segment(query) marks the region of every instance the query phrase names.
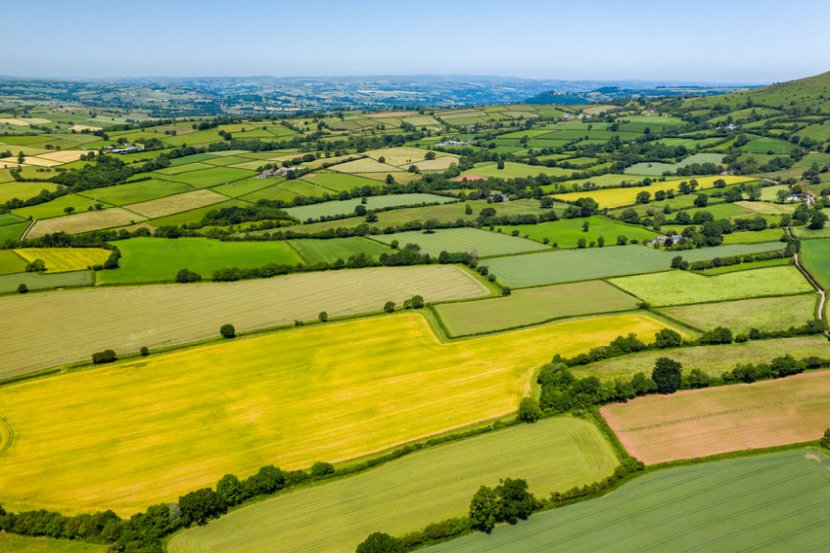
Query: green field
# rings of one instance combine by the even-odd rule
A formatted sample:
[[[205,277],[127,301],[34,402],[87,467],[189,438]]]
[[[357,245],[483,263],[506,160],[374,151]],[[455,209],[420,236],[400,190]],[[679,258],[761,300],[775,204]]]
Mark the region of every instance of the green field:
[[[513,287],[533,286],[583,280],[667,270],[673,257],[680,255],[688,261],[705,260],[721,257],[778,250],[782,249],[782,243],[743,244],[686,250],[680,252],[666,251],[638,245],[556,251],[489,259],[487,263],[491,273],[496,274],[502,282]]]
[[[769,228],[762,231],[758,231],[752,232],[748,231],[744,232],[738,232],[724,235],[724,244],[754,243],[763,242],[769,242],[782,239],[781,238],[785,233],[784,229],[778,228]]]
[[[254,171],[225,167],[217,167],[215,168],[187,172],[167,177],[164,179],[184,183],[199,188],[213,186],[247,178],[255,175]]]
[[[617,462],[609,443],[590,422],[573,418],[551,418],[532,425],[519,426],[423,451],[355,476],[286,494],[239,509],[217,521],[179,533],[171,539],[167,550],[173,553],[205,552],[240,553],[267,551],[275,541],[283,551],[302,552],[320,551],[350,553],[372,531],[381,530],[396,535],[420,529],[430,523],[466,514],[470,499],[480,485],[497,483],[501,478],[518,477],[526,479],[532,492],[540,497],[601,479],[610,474]]]
[[[94,273],[91,271],[84,270],[80,271],[57,273],[19,273],[4,275],[0,275],[0,293],[16,292],[20,284],[25,284],[31,291],[35,290],[68,287],[89,286],[94,284]]]
[[[509,235],[516,231],[523,237],[540,242],[547,238],[550,245],[556,244],[561,248],[576,248],[580,239],[588,243],[597,241],[599,237],[603,237],[606,245],[615,245],[618,236],[625,236],[629,241],[636,240],[643,242],[654,237],[658,234],[643,227],[620,223],[601,216],[593,216],[586,219],[580,218],[559,220],[532,225],[523,225],[500,227],[504,233]],[[582,230],[585,222],[589,224],[588,232]]]
[[[792,265],[791,258],[776,258],[774,259],[762,260],[732,265],[728,265],[695,271],[698,274],[713,276],[717,275],[767,267]]]
[[[322,187],[337,192],[350,191],[356,188],[362,188],[368,186],[374,188],[380,185],[378,181],[354,175],[342,173],[333,173],[318,172],[302,177],[302,178]]]
[[[0,274],[6,274],[24,272],[28,264],[28,262],[12,250],[0,250]]]
[[[347,238],[319,239],[295,239],[288,242],[306,263],[312,264],[322,262],[333,263],[339,259],[346,260],[353,255],[364,253],[376,258],[383,253],[394,253],[391,249],[372,240],[360,237],[351,237]]]
[[[665,173],[676,173],[678,169],[695,163],[709,163],[720,164],[724,156],[723,154],[707,153],[700,153],[689,156],[682,160],[676,163],[645,162],[635,164],[625,169],[625,174],[659,176]]]
[[[478,533],[425,549],[428,553],[532,553],[545,551],[592,552],[694,551],[704,553],[755,551],[771,553],[785,551],[823,551],[827,546],[826,508],[830,498],[830,458],[816,450],[794,450],[666,469],[647,474],[603,497],[533,516],[513,527],[501,526],[490,535]]]
[[[801,250],[800,257],[805,268],[819,283],[822,287],[826,289],[830,288],[830,239],[821,239],[819,240],[805,240],[801,242]]]
[[[769,331],[788,329],[793,326],[798,327],[802,326],[814,318],[817,298],[815,294],[801,294],[803,295],[762,298],[681,306],[661,309],[659,311],[701,330],[710,330],[718,326],[724,326],[736,333],[746,333],[753,328]]]
[[[83,191],[81,195],[98,201],[115,205],[123,205],[146,201],[192,190],[190,186],[184,184],[156,179],[141,181],[114,186]]]
[[[75,194],[67,194],[45,203],[13,210],[13,213],[19,217],[28,218],[42,219],[66,215],[65,209],[70,208],[77,212],[83,212],[94,206],[97,201]],[[104,207],[108,207],[105,203]]]
[[[0,532],[0,553],[106,553],[109,548],[105,545],[92,544],[78,541],[61,540],[39,537],[38,538],[28,537]]]
[[[785,155],[798,148],[797,146],[785,140],[765,137],[761,137],[751,141],[747,144],[741,147],[742,151],[753,153],[769,153],[781,155]]]
[[[587,281],[578,283],[547,286],[515,290],[510,296],[473,301],[455,302],[434,305],[433,308],[440,318],[449,335],[460,336],[496,331],[543,322],[559,318],[636,309],[639,300],[602,281]]]
[[[482,257],[506,255],[544,250],[548,248],[544,245],[517,237],[494,232],[465,227],[461,228],[439,229],[428,233],[424,231],[413,231],[390,234],[383,234],[375,236],[376,240],[389,244],[396,240],[401,248],[410,243],[418,244],[423,252],[435,256],[439,255],[442,251],[453,252],[466,252]]]
[[[184,238],[174,239],[152,238],[134,238],[117,242],[122,254],[119,269],[100,272],[102,283],[131,283],[165,281],[172,281],[180,269],[186,268],[200,274],[208,280],[216,269],[231,267],[250,268],[263,266],[270,263],[294,265],[303,261],[285,242],[225,242],[203,238]]]
[[[651,373],[658,357],[667,356],[681,363],[685,372],[697,368],[711,375],[719,375],[725,371],[730,370],[738,363],[768,363],[774,358],[786,353],[798,358],[813,356],[828,357],[828,343],[825,337],[818,335],[787,338],[751,341],[724,345],[711,345],[681,348],[669,350],[642,352],[609,359],[586,365],[572,368],[573,374],[580,377],[595,376],[605,381],[612,381],[618,378],[629,379],[638,372]]]
[[[29,223],[24,221],[19,223],[8,224],[0,226],[0,245],[4,245],[8,240],[17,241],[29,225]]]
[[[309,219],[318,219],[322,217],[329,217],[355,214],[355,208],[363,203],[361,197],[348,200],[340,200],[287,208],[285,210],[290,215],[302,221]],[[414,206],[424,204],[437,204],[455,202],[456,198],[431,194],[412,193],[414,194],[398,194],[367,197],[364,205],[367,210],[380,209],[401,206]]]
[[[770,296],[790,295],[809,292],[814,290],[795,267],[773,267],[728,273],[711,277],[690,272],[677,270],[658,273],[617,278],[610,281],[615,285],[655,306],[669,306]]]

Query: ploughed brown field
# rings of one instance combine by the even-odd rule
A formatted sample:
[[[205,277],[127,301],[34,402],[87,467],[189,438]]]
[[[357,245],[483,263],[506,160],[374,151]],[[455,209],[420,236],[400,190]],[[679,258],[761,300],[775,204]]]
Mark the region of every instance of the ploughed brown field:
[[[729,452],[817,440],[830,423],[830,371],[816,371],[783,379],[700,390],[690,390],[664,396],[648,396],[626,403],[607,405],[600,411],[630,454],[647,464],[653,464],[682,459],[702,457]]]

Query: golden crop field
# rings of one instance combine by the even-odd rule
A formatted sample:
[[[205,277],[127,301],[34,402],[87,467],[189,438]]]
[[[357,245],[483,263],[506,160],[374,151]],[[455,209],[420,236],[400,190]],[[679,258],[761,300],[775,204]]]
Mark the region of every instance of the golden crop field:
[[[211,190],[201,189],[142,202],[128,205],[128,209],[149,218],[156,218],[211,205],[226,201],[228,198]]]
[[[137,286],[101,287],[0,297],[0,329],[6,345],[0,370],[1,379],[91,357],[92,352],[113,348],[118,354],[136,353],[140,347],[165,347],[218,336],[218,328],[225,323],[233,323],[238,332],[316,319],[322,310],[331,317],[352,315],[381,310],[385,302],[394,301],[400,306],[406,298],[419,294],[429,302],[474,298],[489,295],[489,289],[467,272],[451,265],[424,265],[411,267],[385,267],[295,274],[269,279],[257,279],[224,283],[168,284]],[[78,328],[85,329],[83,341],[78,339]]]
[[[690,180],[694,178],[699,183],[698,190],[714,187],[714,181],[722,178],[728,185],[753,180],[753,178],[727,175],[723,176],[717,175],[715,176],[691,177],[671,180],[663,182],[655,182],[646,187],[611,188],[580,192],[574,192],[552,195],[556,200],[571,202],[584,197],[591,197],[598,203],[600,208],[614,208],[634,204],[638,193],[644,191],[650,192],[652,199],[656,191],[663,191],[676,190],[681,182]]]
[[[25,238],[34,239],[51,233],[63,231],[72,234],[127,225],[143,221],[144,217],[120,207],[116,207],[97,211],[87,211],[64,216],[54,217],[48,219],[38,220],[27,234]]]
[[[110,255],[110,251],[102,248],[24,248],[13,250],[28,262],[32,262],[36,259],[43,260],[49,273],[83,270],[94,265],[103,264]]]
[[[635,333],[648,340],[666,324],[644,313],[585,318],[442,344],[423,315],[410,312],[324,324],[207,345],[92,369],[11,384],[0,388],[0,414],[14,439],[0,458],[0,503],[13,510],[46,508],[68,513],[111,508],[123,516],[215,482],[228,471],[245,477],[269,462],[286,469],[306,467],[317,461],[339,462],[514,411],[523,395],[528,393],[532,372],[557,353],[569,356],[606,343],[620,334]]]

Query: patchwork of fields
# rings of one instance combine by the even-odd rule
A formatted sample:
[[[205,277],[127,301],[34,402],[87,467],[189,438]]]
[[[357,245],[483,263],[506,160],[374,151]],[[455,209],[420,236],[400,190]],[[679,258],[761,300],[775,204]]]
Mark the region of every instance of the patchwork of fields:
[[[585,553],[600,551],[698,551],[704,553],[720,553],[726,551],[820,551],[826,543],[826,520],[824,514],[830,495],[829,460],[826,454],[813,450],[796,450],[660,470],[641,477],[606,496],[536,515],[517,525],[496,528],[492,535],[478,533],[424,549],[430,553],[532,553],[551,550]]]
[[[627,450],[634,456],[648,464],[713,455],[721,453],[811,441],[822,435],[827,426],[827,414],[830,410],[830,371],[816,371],[782,379],[708,389],[683,391],[667,396],[650,396],[633,400],[625,404],[604,405],[601,412]]]
[[[496,483],[504,477],[525,477],[533,493],[539,496],[600,480],[612,472],[618,462],[610,445],[591,422],[572,418],[552,418],[530,425],[515,427],[416,453],[367,472],[323,485],[282,495],[236,511],[216,522],[175,535],[167,546],[170,553],[182,553],[196,551],[229,553],[267,550],[276,541],[286,550],[297,552],[315,552],[319,551],[351,553],[364,537],[379,527],[398,536],[436,521],[465,514],[471,497],[482,483]],[[309,532],[311,525],[319,531]]]

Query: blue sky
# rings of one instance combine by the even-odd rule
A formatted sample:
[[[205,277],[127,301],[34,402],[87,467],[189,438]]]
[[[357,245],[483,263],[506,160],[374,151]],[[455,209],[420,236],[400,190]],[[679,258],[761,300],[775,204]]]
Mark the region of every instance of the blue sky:
[[[82,77],[179,76],[446,74],[489,75],[567,79],[642,79],[763,83],[797,78],[830,70],[830,43],[825,32],[830,15],[829,0],[791,0],[787,2],[764,0],[631,0],[627,1],[569,0],[480,0],[476,1],[392,0],[271,0],[139,0],[134,2],[87,0],[0,0],[9,13],[0,32],[0,75]]]

